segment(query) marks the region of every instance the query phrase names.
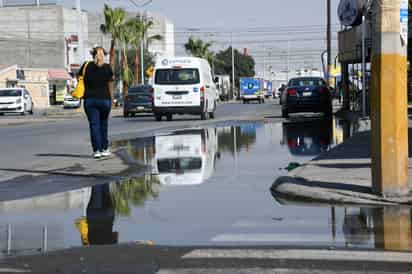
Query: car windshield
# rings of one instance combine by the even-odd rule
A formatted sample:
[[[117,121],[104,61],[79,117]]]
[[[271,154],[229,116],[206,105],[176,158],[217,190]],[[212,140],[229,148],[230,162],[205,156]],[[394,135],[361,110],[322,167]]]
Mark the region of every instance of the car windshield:
[[[20,90],[0,90],[0,97],[18,97],[22,95],[22,91]]]
[[[161,85],[173,85],[177,84],[188,85],[196,84],[200,83],[200,78],[198,69],[161,69],[156,71],[155,82],[156,84]]]
[[[296,78],[298,79],[293,79],[289,82],[289,86],[295,87],[304,86],[324,86],[326,85],[324,80],[320,78]]]
[[[158,160],[158,167],[159,173],[173,173],[181,171],[181,172],[186,171],[191,171],[200,170],[202,165],[202,159],[200,158],[177,158],[173,159],[164,159]]]

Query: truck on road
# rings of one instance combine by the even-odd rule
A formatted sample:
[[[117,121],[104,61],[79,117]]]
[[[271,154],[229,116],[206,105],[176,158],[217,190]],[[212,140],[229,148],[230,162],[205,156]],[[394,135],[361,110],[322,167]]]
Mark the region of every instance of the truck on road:
[[[257,101],[260,103],[258,104],[264,103],[264,80],[260,78],[240,78],[240,96],[243,102],[243,103],[247,103],[250,101]]]

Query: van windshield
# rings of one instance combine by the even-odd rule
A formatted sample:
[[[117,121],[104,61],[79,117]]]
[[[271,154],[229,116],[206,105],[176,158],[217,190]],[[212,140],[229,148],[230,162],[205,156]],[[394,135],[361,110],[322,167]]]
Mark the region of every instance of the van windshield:
[[[189,85],[198,84],[200,83],[199,70],[197,69],[160,69],[156,71],[155,82],[156,84],[161,85]]]
[[[177,173],[185,171],[193,171],[200,170],[202,166],[202,159],[200,158],[174,158],[170,159],[164,159],[158,160],[158,167],[159,173]]]
[[[0,97],[18,97],[22,95],[22,91],[20,90],[0,90]]]

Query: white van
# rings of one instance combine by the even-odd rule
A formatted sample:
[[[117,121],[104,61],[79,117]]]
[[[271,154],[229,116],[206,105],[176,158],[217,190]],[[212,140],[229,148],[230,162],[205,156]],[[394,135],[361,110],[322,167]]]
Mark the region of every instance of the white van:
[[[215,115],[217,96],[217,89],[212,77],[211,68],[207,60],[199,58],[187,57],[181,58],[167,58],[161,59],[156,63],[154,71],[154,102],[153,111],[157,121],[161,121],[162,117],[166,116],[168,121],[173,120],[173,114],[184,114],[199,115],[202,120],[209,118],[213,119]]]

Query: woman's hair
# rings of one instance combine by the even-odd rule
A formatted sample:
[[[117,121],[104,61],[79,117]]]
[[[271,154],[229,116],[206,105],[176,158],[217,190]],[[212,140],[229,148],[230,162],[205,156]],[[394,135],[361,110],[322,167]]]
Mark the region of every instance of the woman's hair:
[[[96,56],[99,49],[103,50],[104,55],[108,55],[107,54],[106,50],[102,47],[101,46],[97,46],[93,48],[90,52],[90,53],[92,56],[94,60]]]

